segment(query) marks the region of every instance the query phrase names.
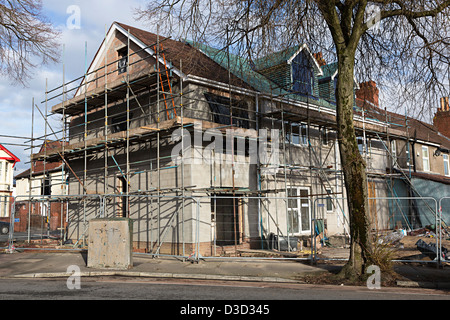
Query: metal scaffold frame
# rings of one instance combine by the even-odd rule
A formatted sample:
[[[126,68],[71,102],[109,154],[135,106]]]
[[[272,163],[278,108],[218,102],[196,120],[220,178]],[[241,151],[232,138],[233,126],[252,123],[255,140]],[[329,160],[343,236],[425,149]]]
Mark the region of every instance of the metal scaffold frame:
[[[63,195],[69,195],[68,184],[69,174],[79,185],[78,189],[83,205],[83,226],[86,231],[86,199],[93,195],[88,186],[90,176],[99,173],[97,168],[90,168],[90,159],[103,153],[103,190],[94,193],[110,198],[124,208],[117,215],[129,218],[131,204],[129,199],[135,196],[151,196],[151,207],[156,206],[156,218],[157,242],[151,249],[159,252],[164,241],[163,236],[173,217],[165,225],[161,224],[161,197],[167,194],[181,195],[183,203],[181,207],[181,222],[184,223],[185,200],[196,194],[207,194],[211,197],[213,214],[216,214],[216,196],[226,191],[215,184],[215,178],[211,176],[211,185],[208,189],[185,184],[185,162],[169,166],[170,157],[161,153],[161,146],[175,129],[195,130],[195,122],[211,123],[216,115],[213,110],[206,112],[195,107],[202,100],[186,91],[183,77],[176,78],[172,71],[172,62],[166,60],[164,45],[170,38],[160,38],[158,27],[156,42],[138,50],[131,51],[130,33],[128,29],[124,70],[121,81],[109,80],[110,76],[118,72],[124,57],[109,62],[105,52],[103,67],[89,72],[87,58],[87,43],[85,47],[85,74],[67,83],[65,77],[65,63],[63,63],[63,84],[57,88],[45,90],[45,114],[32,99],[33,118],[30,143],[30,168],[29,195],[32,200],[33,186],[33,166],[36,161],[43,161],[42,180],[48,175],[47,163],[61,161],[61,189]],[[224,131],[235,126],[235,121],[247,121],[250,127],[257,130],[265,126],[264,122],[270,122],[271,128],[279,128],[283,162],[275,173],[269,176],[262,176],[263,166],[258,162],[256,173],[256,190],[244,190],[235,186],[236,164],[232,156],[231,174],[233,183],[229,192],[233,197],[233,220],[238,221],[235,195],[258,196],[259,233],[261,238],[261,249],[265,247],[264,241],[268,236],[263,223],[263,214],[275,224],[277,237],[286,237],[289,243],[290,232],[283,234],[279,223],[280,213],[276,204],[274,213],[268,210],[269,194],[282,195],[277,201],[282,201],[286,210],[284,214],[288,217],[289,188],[296,174],[302,174],[324,191],[317,194],[309,194],[310,198],[329,196],[338,210],[344,226],[349,225],[345,212],[343,173],[339,166],[337,137],[325,153],[312,141],[317,140],[320,145],[322,137],[311,135],[313,129],[319,132],[325,128],[329,132],[337,129],[334,115],[313,106],[309,101],[301,105],[287,97],[258,93],[248,95],[254,100],[255,110],[246,109],[233,103],[233,97],[241,94],[231,82],[232,74],[228,67],[228,86],[221,89],[228,94],[229,124],[216,124],[213,128]],[[295,163],[290,156],[294,144],[287,142],[292,123],[305,123],[308,163]],[[363,137],[363,156],[367,158],[366,137],[384,139],[390,140],[390,120],[378,121],[379,128],[385,128],[385,132],[376,132],[373,123],[367,128],[368,119],[363,109],[358,121],[362,124],[356,129]],[[170,168],[180,168],[181,185],[174,188],[162,188],[161,172]],[[132,176],[139,173],[149,177],[148,188],[143,190],[132,190],[130,183]],[[150,58],[156,59],[153,70],[136,75],[130,72],[131,67]],[[151,151],[146,159],[131,161],[130,156],[131,148],[141,143]],[[45,123],[44,136],[34,137],[34,113],[36,109]],[[61,114],[62,129],[55,131],[49,123],[49,117]],[[122,182],[119,191],[117,185],[111,187],[106,181],[115,171]],[[59,113],[48,113],[48,103],[61,100]],[[388,179],[392,185],[392,174],[368,173],[369,177]],[[234,250],[242,242],[234,222]],[[113,114],[109,107],[114,103],[123,105],[125,110]],[[260,99],[270,100],[270,110],[260,110]],[[69,159],[83,162],[82,168],[74,169],[70,164]],[[334,169],[327,168],[324,163],[334,154]],[[103,109],[103,116],[96,118],[91,117],[96,108]],[[154,57],[139,57],[148,49],[154,50]],[[59,142],[60,147],[48,148],[48,141]],[[85,231],[76,243],[86,245]],[[102,215],[108,216],[108,207],[104,202]],[[183,243],[181,256],[187,256],[188,252]],[[122,126],[123,131],[113,132],[113,126]],[[291,229],[291,222],[286,218],[286,231]],[[181,134],[181,146],[185,145],[185,135]],[[90,86],[103,81],[101,85],[90,90]],[[344,227],[344,236],[348,238],[348,228]],[[194,118],[186,117],[186,113],[195,114]],[[242,118],[242,112],[253,113]],[[183,60],[179,61],[181,71],[183,71]],[[396,137],[409,141],[410,137]],[[40,148],[40,153],[34,153],[35,148]],[[113,116],[122,120],[113,122]],[[36,141],[43,141],[42,145],[36,145]],[[132,115],[141,112],[139,118]],[[136,127],[133,123],[143,123]],[[392,156],[387,148],[387,155]],[[148,103],[142,101],[147,97]],[[113,196],[119,194],[124,197]]]

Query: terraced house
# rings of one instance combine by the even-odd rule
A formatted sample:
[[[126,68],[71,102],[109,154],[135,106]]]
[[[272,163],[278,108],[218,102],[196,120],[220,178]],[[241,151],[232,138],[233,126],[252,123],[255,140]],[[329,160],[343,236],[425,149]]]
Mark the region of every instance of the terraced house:
[[[51,106],[52,114],[62,115],[64,126],[61,147],[33,155],[33,159],[51,162],[64,160],[66,177],[62,188],[79,201],[68,205],[68,237],[79,243],[85,238],[88,221],[96,216],[127,217],[134,219],[134,246],[146,252],[188,255],[196,250],[203,255],[218,255],[244,248],[294,250],[317,232],[347,237],[348,223],[344,185],[336,135],[335,86],[338,75],[336,63],[325,62],[320,53],[312,53],[305,43],[252,62],[208,46],[188,41],[177,41],[116,22],[113,23],[85,75],[79,78],[80,84],[70,91],[66,83],[59,89],[62,102]],[[431,125],[380,108],[377,85],[368,79],[362,83],[355,82],[354,120],[361,152],[366,159],[372,229],[412,228],[429,223],[434,213],[424,206],[411,204],[404,196],[423,197],[448,193],[448,159],[450,140]],[[46,99],[48,104],[57,99]]]

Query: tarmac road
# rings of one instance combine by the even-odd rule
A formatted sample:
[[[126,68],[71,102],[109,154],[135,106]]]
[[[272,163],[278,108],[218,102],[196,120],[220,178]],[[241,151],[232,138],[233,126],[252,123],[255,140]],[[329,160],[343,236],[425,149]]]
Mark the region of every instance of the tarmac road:
[[[370,290],[364,287],[317,285],[282,283],[257,283],[237,281],[225,281],[174,279],[141,279],[121,277],[103,277],[82,279],[78,288],[74,288],[70,279],[0,279],[0,300],[7,300],[92,300],[129,300],[178,301],[174,306],[191,301],[237,301],[241,304],[249,304],[255,301],[269,305],[274,301],[274,308],[279,308],[285,302],[295,300],[299,301],[326,300],[359,300],[364,301],[387,300],[450,300],[450,295],[444,291],[429,289],[392,288],[384,288],[377,290]]]
[[[430,266],[408,265],[399,265],[399,270],[408,284],[416,287],[386,287],[371,290],[366,287],[317,285],[307,284],[297,280],[299,276],[327,272],[331,266],[327,265],[315,265],[294,261],[266,260],[262,261],[248,260],[239,261],[221,260],[208,260],[197,263],[186,262],[172,258],[153,258],[143,255],[135,255],[133,269],[123,271],[91,269],[86,267],[86,253],[61,251],[53,252],[26,251],[21,253],[0,253],[0,299],[12,301],[17,299],[28,300],[120,300],[177,301],[181,303],[187,301],[223,300],[244,301],[282,301],[284,306],[288,301],[353,300],[367,301],[376,300],[450,300],[450,268],[439,269]],[[68,281],[73,274],[72,269],[75,265],[80,271],[79,278],[80,288],[72,290],[68,287]],[[320,309],[321,314],[329,309]]]

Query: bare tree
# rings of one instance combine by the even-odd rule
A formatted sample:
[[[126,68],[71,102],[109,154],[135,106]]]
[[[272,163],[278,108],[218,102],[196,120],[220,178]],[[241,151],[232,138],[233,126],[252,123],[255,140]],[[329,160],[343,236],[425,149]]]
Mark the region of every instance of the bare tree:
[[[38,66],[44,64],[57,61],[59,56],[57,49],[57,41],[59,34],[42,13],[42,0],[0,0],[0,73],[11,79],[13,83],[18,83],[25,85],[32,75],[32,70]]]
[[[349,260],[342,272],[348,278],[362,276],[367,266],[373,262],[373,246],[369,236],[367,180],[365,170],[366,164],[359,152],[353,123],[354,79],[375,80],[390,96],[389,105],[396,108],[415,105],[416,116],[424,116],[424,112],[437,102],[437,98],[448,90],[450,1],[436,0],[376,0],[372,1],[362,0],[200,0],[162,0],[148,2],[147,6],[137,10],[137,17],[159,24],[172,34],[176,32],[178,36],[225,46],[251,60],[297,44],[307,43],[313,52],[322,51],[327,60],[337,61],[339,74],[336,91],[338,139],[350,214],[351,251]]]

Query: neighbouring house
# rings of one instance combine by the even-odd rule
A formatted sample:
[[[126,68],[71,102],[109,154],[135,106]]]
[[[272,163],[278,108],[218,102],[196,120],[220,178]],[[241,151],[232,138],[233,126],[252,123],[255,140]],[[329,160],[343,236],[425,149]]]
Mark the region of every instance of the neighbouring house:
[[[450,108],[449,97],[442,97],[440,101],[440,106],[437,110],[433,119],[433,123],[436,128],[437,128],[439,132],[449,138],[450,138],[450,127],[449,123],[450,119]]]
[[[31,164],[31,168],[22,172],[15,176],[16,184],[16,188],[15,217],[19,220],[15,224],[15,230],[23,232],[28,230],[28,227],[35,229],[40,229],[52,231],[58,230],[66,224],[66,204],[58,199],[61,196],[67,195],[67,185],[64,162],[60,159],[59,161],[49,162],[41,160],[34,160]],[[42,145],[39,152],[50,152],[62,146],[62,142],[45,140]]]
[[[280,248],[280,239],[294,248],[302,241],[306,244],[311,235],[326,229],[329,235],[348,236],[348,213],[337,138],[335,88],[338,72],[336,63],[327,63],[320,53],[313,53],[303,44],[252,61],[191,41],[178,41],[115,22],[109,30],[80,85],[73,91],[71,98],[52,106],[52,114],[62,115],[68,126],[64,145],[42,149],[31,160],[59,166],[63,157],[69,166],[58,179],[68,183],[68,196],[83,196],[80,202],[67,206],[68,238],[77,241],[85,237],[89,220],[98,216],[130,218],[134,220],[134,246],[147,252],[186,255],[196,250],[203,255],[217,255],[244,248]],[[447,171],[450,142],[434,126],[379,108],[379,90],[373,81],[359,83],[355,80],[354,120],[360,151],[367,163],[371,228],[375,231],[400,227],[409,229],[426,224],[434,215],[418,206],[423,190],[418,181],[448,186]],[[37,176],[37,189],[45,189],[45,176]],[[416,197],[416,202],[404,199],[403,195]]]
[[[9,218],[11,211],[11,197],[13,194],[13,189],[14,181],[13,176],[14,168],[17,162],[20,162],[20,159],[18,158],[10,151],[7,148],[0,144],[0,218]]]

